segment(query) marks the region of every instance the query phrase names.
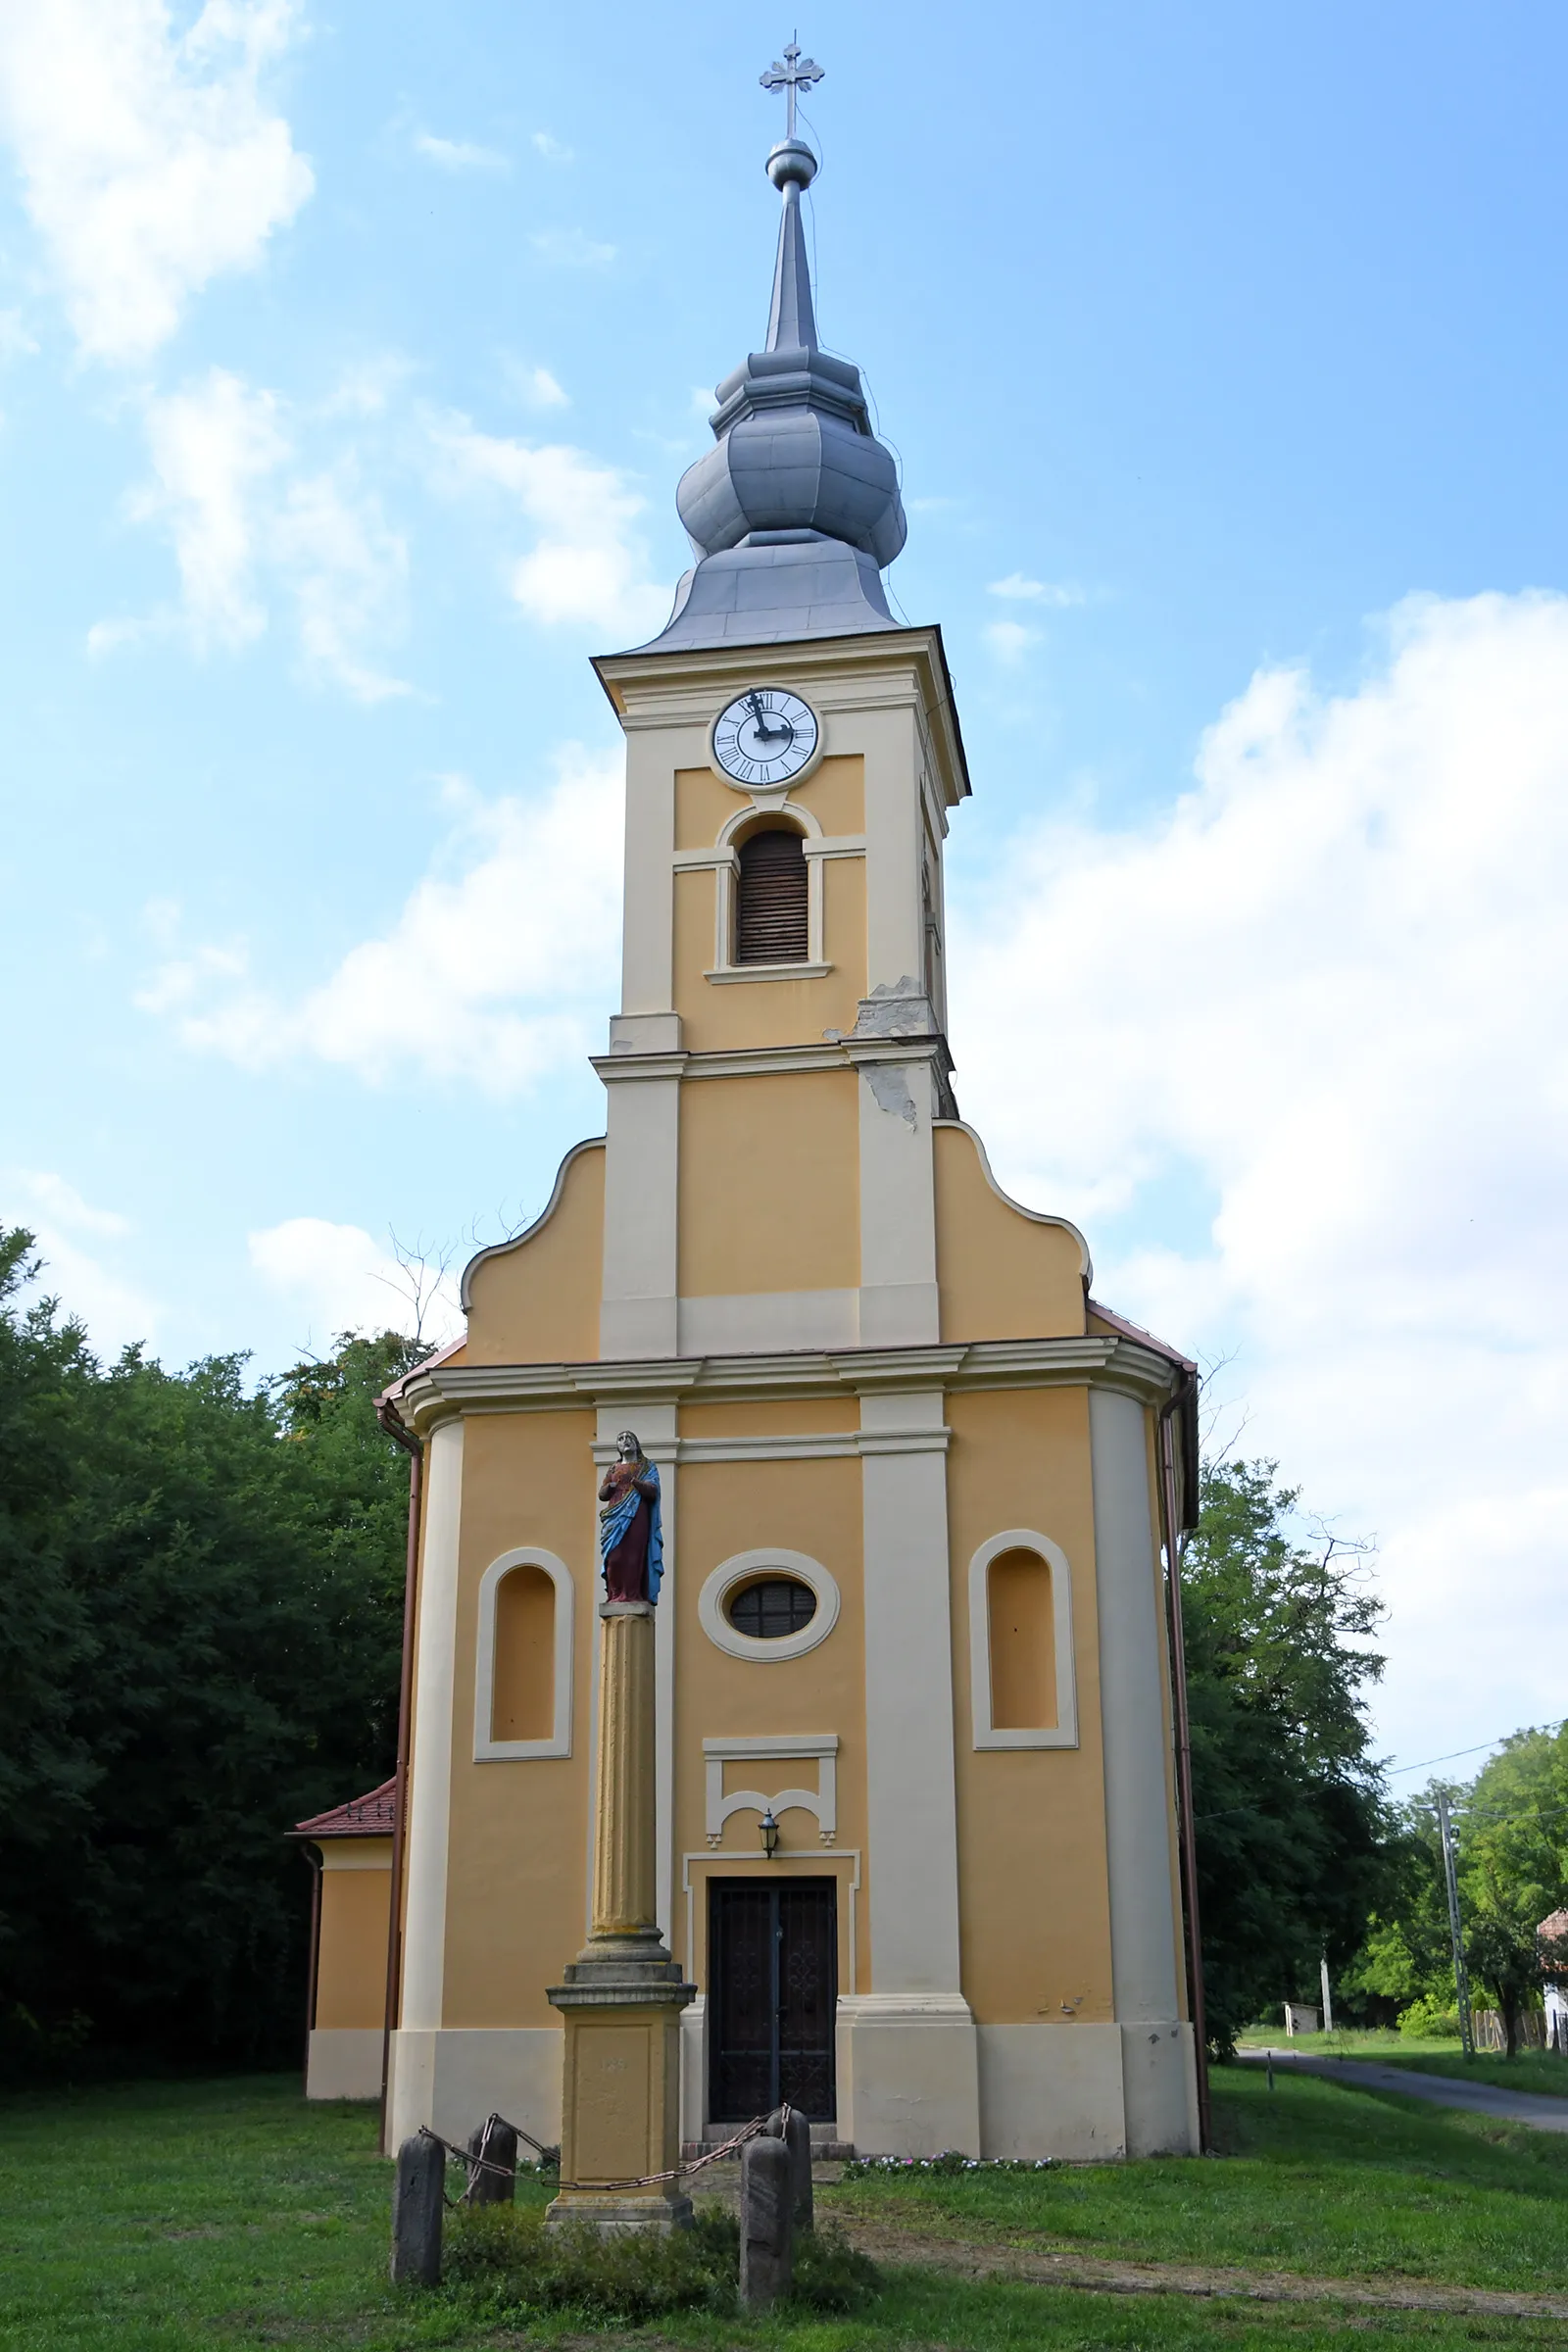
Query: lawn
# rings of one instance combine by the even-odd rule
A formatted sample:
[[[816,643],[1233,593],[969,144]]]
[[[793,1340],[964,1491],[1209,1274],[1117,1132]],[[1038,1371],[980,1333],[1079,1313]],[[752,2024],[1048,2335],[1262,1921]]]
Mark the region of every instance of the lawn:
[[[1096,2291],[1007,2278],[966,2278],[944,2266],[965,2239],[973,2262],[1139,2261],[1232,2271],[1298,2274],[1324,2280],[1407,2280],[1556,2292],[1568,2272],[1568,2144],[1298,2079],[1266,2083],[1227,2069],[1215,2086],[1228,2158],[823,2186],[818,2209],[874,2238],[886,2283],[865,2313],[840,2320],[780,2313],[759,2324],[680,2313],[650,2329],[587,2334],[581,2319],[535,2323],[484,2310],[467,2289],[398,2293],[385,2282],[388,2171],[375,2154],[373,2114],[363,2108],[306,2107],[294,2078],[147,2084],[0,2101],[0,2346],[11,2352],[193,2352],[195,2348],[339,2344],[370,2352],[560,2344],[778,2347],[780,2352],[987,2351],[1038,2345],[1050,2352],[1185,2352],[1188,2346],[1316,2347],[1357,2344],[1568,2346],[1568,2323],[1484,2311],[1377,2309],[1327,2287],[1309,2301],[1251,2302],[1246,2279],[1211,2278],[1208,2294]]]

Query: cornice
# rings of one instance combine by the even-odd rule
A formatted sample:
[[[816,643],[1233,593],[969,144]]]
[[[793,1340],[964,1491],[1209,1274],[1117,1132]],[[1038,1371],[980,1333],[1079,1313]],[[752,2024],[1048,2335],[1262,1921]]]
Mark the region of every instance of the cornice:
[[[593,666],[625,731],[681,724],[710,716],[713,697],[741,682],[770,683],[808,670],[831,697],[828,708],[867,707],[888,699],[888,687],[900,670],[913,673],[914,690],[895,691],[894,700],[915,700],[948,807],[970,794],[967,766],[940,627],[933,625],[779,642],[651,653],[635,651],[594,658]]]
[[[889,1348],[537,1364],[438,1364],[415,1370],[401,1387],[400,1410],[420,1437],[458,1414],[588,1408],[614,1402],[732,1401],[1087,1386],[1114,1389],[1147,1403],[1164,1400],[1180,1373],[1158,1352],[1115,1334]],[[906,1433],[843,1433],[846,1452],[901,1448]]]

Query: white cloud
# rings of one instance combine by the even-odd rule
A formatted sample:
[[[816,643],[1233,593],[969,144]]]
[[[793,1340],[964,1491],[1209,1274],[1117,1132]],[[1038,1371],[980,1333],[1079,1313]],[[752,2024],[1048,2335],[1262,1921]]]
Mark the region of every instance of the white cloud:
[[[960,1092],[1014,1191],[1087,1222],[1136,1207],[1144,1232],[1160,1229],[1160,1186],[1206,1192],[1215,1212],[1206,1242],[1181,1234],[1101,1268],[1101,1295],[1190,1348],[1240,1350],[1224,1382],[1251,1410],[1243,1450],[1275,1453],[1314,1505],[1381,1538],[1392,1661],[1383,1717],[1396,1751],[1416,1755],[1562,1712],[1555,1657],[1567,1633],[1560,1533],[1568,1498],[1561,1431],[1568,1404],[1568,599],[1533,595],[1408,603],[1391,617],[1384,661],[1358,691],[1326,700],[1302,672],[1261,672],[1204,738],[1196,787],[1171,812],[1121,834],[1062,822],[1011,845],[1005,879],[968,907],[952,955]]]
[[[510,591],[530,619],[546,624],[586,625],[630,637],[655,631],[668,613],[669,589],[646,578],[646,550],[633,527],[646,503],[619,471],[567,445],[535,446],[479,432],[462,416],[434,419],[430,432],[446,481],[453,486],[498,490],[514,502],[538,535],[532,548],[511,564]]]
[[[144,1010],[172,1019],[186,1044],[254,1069],[312,1059],[351,1070],[372,1084],[411,1078],[466,1084],[493,1098],[510,1098],[590,1051],[614,995],[620,874],[618,844],[621,824],[622,762],[570,748],[559,757],[557,781],[546,795],[484,802],[460,783],[447,788],[458,820],[438,859],[384,933],[350,950],[325,981],[300,1000],[287,1004],[253,981],[243,949],[211,947],[170,956],[135,1000]]]
[[[439,1347],[461,1331],[463,1316],[455,1283],[447,1275],[427,1284],[427,1296],[416,1298],[416,1275],[358,1226],[299,1215],[269,1228],[252,1231],[247,1238],[250,1263],[270,1291],[293,1302],[307,1323],[302,1345],[323,1350],[343,1332],[400,1331]]]
[[[295,418],[278,396],[217,367],[191,386],[146,401],[146,424],[153,478],[125,502],[130,518],[161,528],[172,541],[180,581],[179,607],[139,618],[101,621],[89,633],[89,648],[99,655],[151,634],[183,633],[198,653],[237,648],[261,636],[269,625],[269,601],[281,594],[293,604],[305,668],[370,704],[409,689],[371,662],[368,648],[400,635],[408,562],[403,538],[384,521],[377,500],[362,487],[353,451],[310,471],[299,463]]]
[[[530,407],[539,410],[559,409],[569,405],[569,397],[553,373],[546,368],[540,366],[531,368],[519,367],[512,370],[512,380],[521,400]]]
[[[1017,663],[1038,640],[1038,632],[1016,621],[1004,619],[986,624],[982,632],[986,644],[999,661],[1009,665]]]
[[[1065,609],[1083,604],[1086,600],[1082,590],[1071,585],[1043,582],[1014,571],[1004,578],[989,584],[988,593],[1004,600],[1028,602],[1056,609]]]
[[[120,1241],[131,1231],[130,1221],[119,1212],[90,1205],[68,1180],[51,1171],[13,1169],[4,1173],[0,1223],[20,1223],[33,1233],[42,1264],[32,1295],[59,1298],[63,1314],[77,1317],[86,1327],[92,1347],[111,1357],[127,1345],[153,1337],[160,1318],[158,1304],[135,1284],[103,1263],[103,1245]]]
[[[508,174],[511,167],[507,157],[495,150],[469,142],[452,140],[421,130],[415,133],[413,143],[416,153],[439,168],[453,173],[474,172]]]
[[[0,13],[0,118],[17,154],[26,210],[52,260],[72,324],[84,355],[112,363],[140,364],[176,331],[188,300],[218,274],[256,266],[272,231],[288,222],[313,191],[312,171],[293,146],[288,122],[266,109],[260,86],[264,69],[286,49],[301,21],[291,0],[210,0],[185,32],[177,31],[166,0],[23,0]]]
[[[574,161],[574,151],[547,131],[539,130],[532,134],[531,143],[538,154],[548,162],[564,165]]]
[[[535,231],[530,237],[530,245],[539,258],[551,266],[572,269],[598,270],[609,266],[615,259],[616,249],[613,245],[592,240],[579,227]]]

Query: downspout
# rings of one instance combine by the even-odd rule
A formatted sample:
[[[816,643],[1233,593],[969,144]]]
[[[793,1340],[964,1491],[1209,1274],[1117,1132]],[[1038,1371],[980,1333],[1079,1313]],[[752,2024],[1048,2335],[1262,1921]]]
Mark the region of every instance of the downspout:
[[[411,1455],[405,1591],[394,1802],[393,1844],[381,2065],[380,2136],[383,2153],[391,2153],[386,2146],[391,2034],[397,2018],[401,1987],[402,1915],[406,1838],[407,1787],[412,1699],[414,1646],[424,1455],[423,1444],[410,1431],[387,1395],[376,1400],[376,1415],[384,1432]]]
[[[322,1890],[322,1858],[318,1846],[306,1841],[301,1848],[312,1871],[313,1881],[308,1970],[304,2086],[308,2097],[312,2035],[316,2027],[318,2003],[318,1980]]]
[[[1197,1374],[1190,1372],[1184,1376],[1158,1414],[1159,1513],[1167,1565],[1166,1591],[1172,1678],[1178,1814],[1178,1838],[1183,1884],[1190,2004],[1194,2034],[1200,2152],[1207,2153],[1212,2147],[1211,2116],[1192,1779],[1191,1738],[1180,1583],[1180,1541],[1172,1421],[1177,1412],[1189,1407],[1197,1390]]]

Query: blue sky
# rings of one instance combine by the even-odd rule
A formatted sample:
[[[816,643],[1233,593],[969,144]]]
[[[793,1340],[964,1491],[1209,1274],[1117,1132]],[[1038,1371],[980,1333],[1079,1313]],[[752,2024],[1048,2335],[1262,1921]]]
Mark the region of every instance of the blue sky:
[[[808,111],[825,162],[810,204],[823,336],[861,365],[904,470],[911,538],[889,582],[909,618],[944,624],[976,784],[950,850],[959,1098],[1015,1191],[1087,1223],[1105,1297],[1213,1359],[1220,1437],[1274,1455],[1341,1528],[1379,1538],[1392,1662],[1381,1726],[1403,1759],[1562,1713],[1563,1253],[1568,760],[1563,106],[1568,22],[1543,5],[1408,6],[1350,8],[830,7],[799,31],[828,71]],[[539,1206],[563,1150],[601,1123],[592,1052],[615,992],[616,734],[587,661],[656,627],[685,558],[671,493],[706,439],[706,393],[762,335],[777,203],[760,168],[782,111],[756,80],[790,25],[697,10],[56,0],[0,27],[0,468],[7,539],[0,680],[7,810],[0,886],[10,1004],[4,1208],[42,1234],[55,1282],[107,1348],[143,1333],[169,1360],[242,1346],[266,1371],[382,1309],[390,1234],[461,1256]]]

